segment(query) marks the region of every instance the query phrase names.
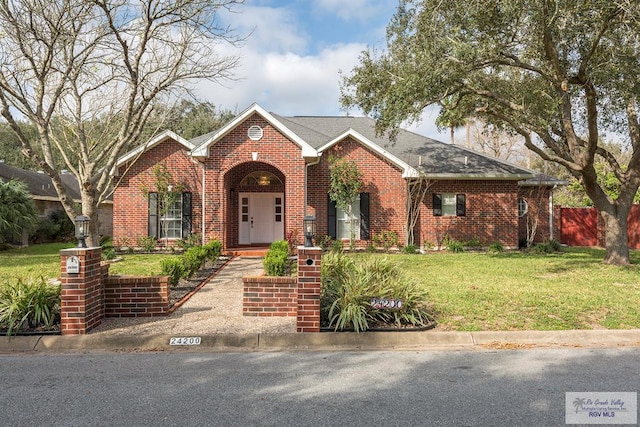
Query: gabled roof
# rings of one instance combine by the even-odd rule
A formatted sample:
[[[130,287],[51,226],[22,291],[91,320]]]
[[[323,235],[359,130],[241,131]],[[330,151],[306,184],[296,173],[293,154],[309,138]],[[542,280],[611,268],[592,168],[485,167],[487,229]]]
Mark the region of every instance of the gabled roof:
[[[421,173],[430,179],[502,179],[525,180],[533,177],[535,173],[529,170],[466,148],[441,142],[409,131],[400,129],[394,141],[375,133],[375,120],[367,117],[328,117],[306,116],[283,117],[273,114],[278,120],[306,141],[320,152],[339,141],[340,136],[356,135],[359,141],[385,156],[394,163],[403,166],[406,176],[413,176],[412,169]]]
[[[59,197],[53,185],[51,178],[45,173],[22,169],[0,162],[0,179],[7,181],[14,179],[21,181],[26,185],[28,190],[32,197],[36,200],[59,201]],[[70,197],[75,201],[80,201],[81,198],[78,184],[75,177],[72,173],[62,170],[59,177],[66,188]]]
[[[280,132],[299,146],[302,152],[302,157],[317,157],[317,153],[315,149],[309,145],[309,143],[280,122],[275,115],[268,112],[258,105],[254,103],[240,114],[219,130],[206,135],[205,138],[201,137],[195,138],[191,141],[199,143],[197,147],[192,152],[193,157],[202,158],[207,157],[209,147],[217,142],[225,136],[248,118],[254,114],[258,114]]]
[[[172,139],[181,144],[189,150],[193,150],[194,146],[192,142],[180,136],[174,132],[169,130],[165,130],[154,137],[146,143],[139,146],[120,157],[117,161],[115,166],[116,168],[132,159],[134,159],[143,152],[145,152],[160,143],[168,139]]]

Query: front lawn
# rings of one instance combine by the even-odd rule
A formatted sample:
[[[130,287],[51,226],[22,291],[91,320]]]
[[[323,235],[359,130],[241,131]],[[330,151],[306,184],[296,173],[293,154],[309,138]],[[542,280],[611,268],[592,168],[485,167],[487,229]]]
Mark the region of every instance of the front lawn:
[[[427,290],[431,307],[441,330],[475,331],[482,330],[544,330],[608,328],[613,329],[640,328],[640,252],[632,250],[632,267],[615,267],[602,264],[604,251],[595,249],[565,248],[563,253],[542,255],[511,252],[495,255],[484,253],[431,253],[424,255],[357,254],[356,257],[387,257]],[[0,283],[19,277],[59,277],[60,265],[59,250],[73,245],[51,244],[0,252]],[[123,261],[112,264],[110,274],[158,275],[161,271],[160,261],[176,255],[164,254],[123,254]]]
[[[602,264],[604,250],[565,248],[563,253],[542,255],[513,252],[494,255],[483,253],[438,253],[422,255],[356,255],[358,256],[388,256],[427,290],[432,307],[441,330],[475,331],[484,330],[546,330],[607,328],[612,329],[640,328],[640,252],[632,251],[632,267],[616,267]]]
[[[57,243],[55,244],[42,244],[0,252],[0,283],[4,282],[11,278],[26,278],[30,277],[37,278],[41,276],[47,278],[60,277],[60,260],[59,251],[66,248],[71,248],[76,245],[69,243]],[[122,261],[113,263],[110,268],[110,274],[131,275],[145,275],[149,276],[161,274],[161,260],[177,256],[170,254],[126,254],[121,256]]]

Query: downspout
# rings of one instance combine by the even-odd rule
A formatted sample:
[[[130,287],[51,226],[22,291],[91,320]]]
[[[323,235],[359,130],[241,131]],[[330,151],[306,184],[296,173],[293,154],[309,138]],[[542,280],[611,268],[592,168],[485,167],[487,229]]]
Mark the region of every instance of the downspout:
[[[308,170],[309,166],[315,165],[319,163],[320,161],[320,156],[319,154],[315,161],[308,163],[305,164],[304,179],[304,199],[303,218],[307,216],[308,196]]]
[[[205,205],[206,207],[205,199],[206,171],[206,166],[204,162],[202,164],[202,193],[201,197],[202,201],[202,217],[201,221],[202,239],[202,245],[205,245],[205,229],[206,231],[205,222]]]

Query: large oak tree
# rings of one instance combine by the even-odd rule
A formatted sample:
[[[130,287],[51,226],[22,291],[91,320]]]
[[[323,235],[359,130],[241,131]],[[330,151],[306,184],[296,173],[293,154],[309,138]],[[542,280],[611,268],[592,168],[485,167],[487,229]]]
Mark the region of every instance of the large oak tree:
[[[564,166],[581,184],[600,212],[605,225],[606,263],[629,264],[627,218],[631,204],[640,184],[640,123],[638,117],[638,96],[640,92],[640,2],[633,0],[475,0],[464,2],[443,2],[439,0],[403,0],[387,29],[387,48],[384,52],[364,51],[359,64],[343,81],[343,102],[346,107],[357,106],[377,119],[378,131],[392,131],[406,121],[418,120],[427,106],[444,104],[469,116],[475,115],[490,123],[507,126],[524,137],[527,147],[544,159]],[[609,196],[599,183],[595,166],[598,162],[605,162],[621,185],[617,198]],[[631,155],[627,163],[620,163],[601,141],[607,136],[620,138],[630,146]]]
[[[0,0],[0,112],[20,141],[23,154],[51,177],[66,213],[72,218],[81,213],[92,218],[89,244],[97,244],[98,206],[111,193],[111,172],[118,158],[130,147],[140,143],[147,121],[157,105],[177,99],[193,88],[190,84],[203,79],[218,80],[232,78],[239,59],[225,46],[235,47],[242,39],[231,29],[220,24],[220,14],[243,2],[237,0]],[[80,207],[73,204],[59,178],[62,168],[72,171],[80,184],[82,202]],[[33,123],[37,129],[35,141],[23,132],[22,120]]]

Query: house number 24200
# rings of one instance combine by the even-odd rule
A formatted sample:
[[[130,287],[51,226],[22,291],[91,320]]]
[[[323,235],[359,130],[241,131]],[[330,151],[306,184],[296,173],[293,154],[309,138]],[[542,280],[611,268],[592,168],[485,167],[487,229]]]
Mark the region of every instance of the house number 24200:
[[[200,345],[201,343],[201,337],[171,337],[170,340],[170,345],[187,345],[185,346],[194,345]]]

